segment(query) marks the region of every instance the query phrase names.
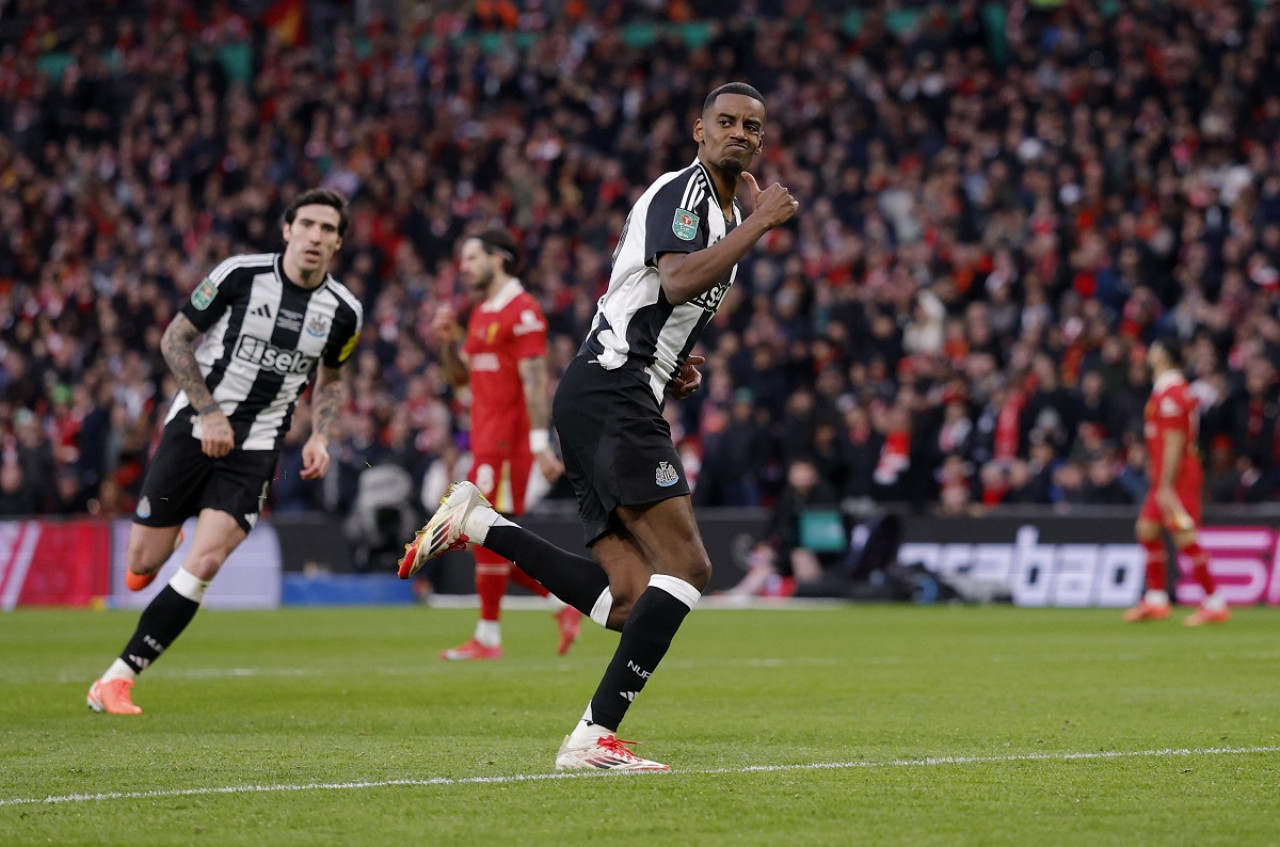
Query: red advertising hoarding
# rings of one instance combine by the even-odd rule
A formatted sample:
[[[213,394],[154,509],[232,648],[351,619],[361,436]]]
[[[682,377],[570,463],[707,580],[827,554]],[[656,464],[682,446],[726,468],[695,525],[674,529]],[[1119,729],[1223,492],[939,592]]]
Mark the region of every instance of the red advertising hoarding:
[[[58,522],[36,520],[0,521],[0,610],[9,611],[18,606],[86,606],[110,594],[111,533],[109,521],[84,519]]]

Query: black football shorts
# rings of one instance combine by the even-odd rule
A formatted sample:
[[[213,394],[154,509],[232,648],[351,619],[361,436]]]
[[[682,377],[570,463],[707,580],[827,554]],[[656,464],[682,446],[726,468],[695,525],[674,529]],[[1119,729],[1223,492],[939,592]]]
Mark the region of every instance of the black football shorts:
[[[215,459],[203,454],[200,441],[192,436],[190,425],[178,417],[165,428],[147,469],[133,521],[149,527],[173,527],[204,509],[215,509],[231,514],[246,532],[252,529],[265,502],[278,460],[278,451],[248,451],[233,449],[227,456]]]
[[[629,363],[616,370],[605,370],[592,360],[591,354],[581,353],[572,360],[561,379],[553,403],[553,418],[560,441],[567,475],[577,496],[586,545],[608,532],[620,528],[613,511],[620,505],[637,506],[691,493],[683,466],[673,443],[670,428],[649,385],[646,371]]]

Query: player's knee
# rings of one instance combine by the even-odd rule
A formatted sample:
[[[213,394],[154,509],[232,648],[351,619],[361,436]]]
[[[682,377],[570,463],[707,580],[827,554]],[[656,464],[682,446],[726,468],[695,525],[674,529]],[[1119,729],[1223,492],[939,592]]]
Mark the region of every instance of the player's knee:
[[[136,574],[143,575],[152,573],[162,566],[172,551],[168,550],[163,552],[153,544],[151,549],[145,544],[131,540],[126,549],[126,562],[128,570]]]
[[[658,565],[657,572],[672,576],[690,584],[700,593],[704,591],[711,581],[712,566],[705,554],[700,552],[690,553],[678,559],[670,559]]]
[[[689,581],[700,593],[704,592],[710,583],[712,574],[712,566],[709,560],[704,559],[700,565],[694,578]]]
[[[705,591],[710,582],[712,571],[712,566],[709,560],[704,556],[700,556],[687,563],[682,573],[675,574],[701,592]]]
[[[220,551],[203,551],[205,552],[193,553],[183,564],[183,568],[201,580],[212,580],[226,559],[226,555]]]

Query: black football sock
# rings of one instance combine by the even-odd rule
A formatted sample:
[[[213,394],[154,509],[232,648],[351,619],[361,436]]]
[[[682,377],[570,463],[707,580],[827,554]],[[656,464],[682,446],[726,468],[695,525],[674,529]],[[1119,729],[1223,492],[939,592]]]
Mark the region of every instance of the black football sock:
[[[602,594],[609,586],[608,576],[595,560],[565,551],[523,527],[509,523],[494,525],[488,529],[483,546],[511,561],[535,579],[561,600],[589,616]]]
[[[198,611],[201,604],[183,596],[170,585],[166,585],[144,610],[132,637],[119,657],[136,672],[144,671],[184,630]]]
[[[655,575],[647,588],[637,600],[623,627],[619,644],[591,701],[590,710],[592,723],[616,731],[630,706],[666,653],[676,632],[700,595],[692,585],[674,577]]]

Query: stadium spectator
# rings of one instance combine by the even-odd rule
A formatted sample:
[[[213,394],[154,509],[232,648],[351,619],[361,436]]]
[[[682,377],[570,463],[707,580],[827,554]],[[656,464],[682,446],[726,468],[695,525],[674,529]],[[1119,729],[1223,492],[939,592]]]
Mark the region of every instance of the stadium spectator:
[[[0,515],[11,517],[21,517],[35,514],[38,500],[38,490],[26,474],[21,464],[16,461],[2,461],[0,465]]]
[[[1092,505],[1117,506],[1130,505],[1136,502],[1133,495],[1118,478],[1117,463],[1113,450],[1105,446],[1089,457],[1086,471],[1087,477],[1085,485],[1085,501]]]
[[[42,431],[40,419],[29,409],[21,408],[14,416],[14,433],[5,449],[6,456],[12,450],[17,465],[21,468],[25,486],[31,493],[31,513],[50,511],[54,492],[55,472],[55,461],[51,442]]]
[[[730,506],[757,506],[763,502],[763,490],[774,448],[773,439],[767,427],[760,422],[761,413],[755,402],[755,395],[750,388],[739,388],[733,393],[727,416],[722,410],[718,414],[720,421],[705,431],[701,466],[694,496],[695,505],[712,504]]]
[[[79,474],[74,468],[65,467],[58,471],[55,484],[53,507],[51,513],[55,515],[68,516],[82,515],[90,511],[91,505],[89,496],[83,485]]]
[[[748,572],[741,582],[723,593],[730,597],[773,596],[791,596],[805,585],[822,580],[824,568],[837,563],[847,544],[845,529],[838,508],[837,492],[823,480],[816,463],[811,458],[799,458],[788,466],[786,485],[773,507],[764,535],[751,552]]]
[[[340,271],[380,320],[368,343],[380,365],[350,401],[383,441],[396,408],[409,403],[425,460],[466,420],[429,369],[436,352],[425,322],[457,284],[451,246],[467,227],[508,226],[529,249],[527,282],[548,316],[551,350],[580,338],[607,277],[609,253],[637,189],[685,160],[677,114],[694,114],[702,89],[748,70],[785,106],[772,115],[781,143],[766,151],[761,177],[791,185],[815,215],[776,232],[749,258],[704,342],[709,351],[733,348],[724,391],[753,390],[774,450],[780,454],[788,399],[836,369],[835,392],[865,406],[896,397],[904,358],[915,372],[932,359],[937,383],[954,376],[1004,383],[1004,402],[972,386],[966,411],[978,434],[972,459],[982,480],[986,462],[1029,459],[1029,435],[1045,407],[1020,408],[1042,388],[1036,357],[1048,355],[1055,385],[1072,399],[1048,404],[1062,419],[1094,420],[1078,404],[1099,376],[1112,409],[1105,438],[1127,445],[1138,435],[1150,378],[1141,362],[1150,341],[1168,331],[1189,343],[1188,380],[1221,388],[1216,400],[1202,394],[1204,446],[1224,435],[1243,462],[1235,500],[1275,500],[1279,464],[1266,413],[1276,386],[1249,372],[1275,356],[1280,280],[1280,96],[1266,82],[1280,76],[1280,31],[1275,3],[993,4],[984,12],[907,1],[894,11],[843,15],[854,3],[760,3],[752,19],[711,16],[712,4],[686,4],[702,41],[648,3],[578,4],[574,15],[512,2],[517,12],[474,17],[441,3],[430,20],[364,18],[361,4],[311,1],[303,39],[243,1],[204,6],[185,0],[119,0],[108,18],[79,3],[8,4],[0,64],[0,399],[38,416],[60,467],[75,462],[94,500],[109,481],[128,498],[137,480],[110,478],[121,466],[110,406],[126,405],[124,424],[159,428],[163,375],[155,335],[219,256],[271,247],[268,225],[304,186],[319,181],[351,196],[354,220]],[[937,497],[937,454],[912,456],[916,473],[880,496],[927,502]],[[706,441],[717,414],[683,417],[690,444]],[[69,414],[52,396],[57,385],[89,390]],[[775,499],[783,483],[776,469],[758,479],[761,502]],[[120,379],[123,396],[106,399],[96,387]],[[934,297],[944,310],[940,351]],[[926,427],[910,443],[935,441]]]

